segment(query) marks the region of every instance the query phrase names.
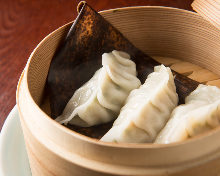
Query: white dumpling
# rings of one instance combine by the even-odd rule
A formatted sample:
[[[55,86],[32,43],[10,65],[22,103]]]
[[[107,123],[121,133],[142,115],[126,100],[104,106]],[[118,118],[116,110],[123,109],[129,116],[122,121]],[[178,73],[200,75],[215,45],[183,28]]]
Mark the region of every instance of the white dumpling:
[[[170,119],[166,125],[156,138],[155,143],[165,143],[165,144],[169,143],[182,141],[190,137],[192,137],[201,133],[209,130],[216,127],[220,124],[220,89],[214,86],[208,86],[200,84],[190,95],[186,97],[185,104],[181,105],[174,109],[171,115]]]
[[[128,54],[124,52],[115,50],[109,53],[104,53],[102,56],[102,63],[103,67],[98,70],[90,80],[77,90],[67,104],[63,112],[56,120],[58,122],[67,124],[68,123],[80,126],[86,127],[108,122],[116,118],[119,112],[131,90],[138,88],[141,84],[140,80],[137,78],[136,65],[130,58]]]
[[[178,100],[178,96],[176,93],[176,88],[174,82],[174,78],[171,72],[170,68],[167,68],[163,65],[160,66],[156,66],[153,73],[149,74],[144,84],[140,86],[140,88],[133,90],[129,95],[126,101],[126,103],[122,108],[118,117],[115,121],[112,128],[101,138],[101,141],[110,142],[119,142],[136,143],[153,142],[159,132],[164,126],[168,120],[173,109],[177,106]]]

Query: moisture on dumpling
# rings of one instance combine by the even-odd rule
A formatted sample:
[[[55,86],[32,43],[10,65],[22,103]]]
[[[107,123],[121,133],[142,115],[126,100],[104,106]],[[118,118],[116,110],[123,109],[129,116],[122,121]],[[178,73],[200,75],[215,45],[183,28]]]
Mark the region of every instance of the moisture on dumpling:
[[[220,89],[214,86],[208,86],[200,84],[190,95],[186,97],[185,104],[179,106],[175,108],[171,115],[171,117],[169,121],[156,138],[155,143],[162,143],[166,144],[169,143],[182,141],[190,137],[192,137],[201,133],[209,130],[216,127],[220,124]]]
[[[174,78],[169,67],[162,66],[156,66],[153,73],[149,74],[144,84],[140,86],[140,88],[133,90],[129,95],[126,101],[126,103],[122,108],[118,117],[115,121],[112,128],[101,138],[101,141],[110,142],[118,142],[136,143],[153,142],[159,132],[164,126],[168,120],[173,109],[177,106],[178,100],[178,96],[176,93],[176,88],[174,82]]]
[[[115,50],[109,53],[104,53],[102,56],[102,63],[103,67],[98,70],[90,80],[77,90],[67,104],[63,112],[56,120],[58,122],[67,124],[68,123],[84,127],[86,127],[108,122],[116,118],[119,112],[131,90],[138,88],[141,84],[140,80],[137,77],[136,64],[131,60],[129,55],[124,52]]]

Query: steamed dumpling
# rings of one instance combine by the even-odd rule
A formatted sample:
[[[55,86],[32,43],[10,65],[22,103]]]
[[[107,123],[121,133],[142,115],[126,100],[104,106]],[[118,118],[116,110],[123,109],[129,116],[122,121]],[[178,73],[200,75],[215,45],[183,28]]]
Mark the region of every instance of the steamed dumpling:
[[[108,122],[116,118],[119,112],[131,90],[138,88],[141,84],[140,80],[137,78],[136,65],[130,58],[128,54],[124,52],[115,50],[110,53],[104,53],[102,56],[102,63],[103,67],[98,70],[90,80],[77,90],[67,104],[62,114],[55,120],[61,123],[68,123],[80,126],[86,127]]]
[[[132,91],[129,95],[123,108],[122,108],[118,117],[115,121],[112,128],[101,138],[101,141],[112,142],[142,143],[147,142],[153,142],[159,132],[164,126],[169,118],[172,111],[177,105],[178,101],[178,96],[176,93],[176,88],[174,83],[174,79],[172,74],[170,68],[167,68],[163,65],[159,66],[156,66],[153,73],[149,74],[144,84],[139,88]]]
[[[193,91],[190,95],[186,97],[185,104],[177,107],[173,111],[170,119],[166,125],[157,137],[154,143],[166,143],[164,144],[175,142],[182,141],[190,137],[192,137],[201,133],[207,131],[220,125],[220,89],[214,86],[199,85],[196,90]]]

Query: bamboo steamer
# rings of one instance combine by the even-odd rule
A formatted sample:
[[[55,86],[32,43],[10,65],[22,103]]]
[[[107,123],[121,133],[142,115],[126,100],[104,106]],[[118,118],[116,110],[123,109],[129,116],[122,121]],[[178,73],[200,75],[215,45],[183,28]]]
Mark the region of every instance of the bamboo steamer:
[[[17,102],[28,155],[33,176],[81,176],[122,175],[126,176],[131,175],[159,176],[164,175],[193,176],[197,175],[202,176],[220,175],[220,127],[209,132],[183,142],[164,145],[160,144],[118,144],[101,142],[74,132],[52,120],[41,108],[42,101],[44,94],[44,89],[50,62],[57,47],[67,33],[72,23],[68,23],[45,37],[35,49],[31,55],[19,82],[17,92]],[[103,16],[117,28],[135,45],[143,51],[156,58],[159,61],[186,75],[203,83],[220,86],[220,31],[210,23],[195,13],[179,9],[164,7],[145,7],[132,7],[100,12]]]
[[[220,29],[220,1],[218,0],[194,0],[194,2],[192,4],[193,9],[197,12],[203,17],[208,20],[215,26]]]

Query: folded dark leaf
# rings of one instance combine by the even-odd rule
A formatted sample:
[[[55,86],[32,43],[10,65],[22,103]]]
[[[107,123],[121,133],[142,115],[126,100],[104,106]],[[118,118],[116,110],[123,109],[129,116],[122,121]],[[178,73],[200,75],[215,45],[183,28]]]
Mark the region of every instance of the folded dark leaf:
[[[138,49],[115,28],[98,13],[91,8],[87,3],[80,4],[80,11],[78,16],[67,35],[65,40],[56,53],[51,63],[47,81],[48,93],[50,98],[51,112],[51,116],[54,118],[61,114],[67,103],[75,91],[91,78],[96,70],[101,67],[101,57],[103,53],[110,52],[114,49],[124,51],[130,54],[132,59],[134,60],[137,66],[138,78],[143,82],[144,82],[148,74],[152,72],[155,65],[159,65],[159,63]],[[184,102],[184,98],[197,87],[199,83],[175,72],[175,82],[180,99],[180,103]]]

